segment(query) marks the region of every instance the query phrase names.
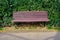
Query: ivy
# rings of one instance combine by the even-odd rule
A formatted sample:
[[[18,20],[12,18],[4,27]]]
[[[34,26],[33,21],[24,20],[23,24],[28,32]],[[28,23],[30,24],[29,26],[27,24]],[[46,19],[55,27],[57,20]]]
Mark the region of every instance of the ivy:
[[[6,26],[11,24],[12,16],[13,11],[34,11],[32,10],[39,11],[43,11],[41,10],[49,12],[48,13],[48,17],[50,20],[49,25],[60,26],[60,0],[0,0],[0,25],[3,26],[3,25]]]

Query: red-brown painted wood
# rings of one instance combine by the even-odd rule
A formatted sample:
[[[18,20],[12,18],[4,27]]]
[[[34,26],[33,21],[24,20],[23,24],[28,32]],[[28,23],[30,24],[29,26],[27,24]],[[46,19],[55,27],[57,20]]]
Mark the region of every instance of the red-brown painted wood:
[[[48,22],[49,21],[48,16],[46,11],[21,11],[17,12],[14,12],[13,15],[13,20],[14,18],[13,22]]]

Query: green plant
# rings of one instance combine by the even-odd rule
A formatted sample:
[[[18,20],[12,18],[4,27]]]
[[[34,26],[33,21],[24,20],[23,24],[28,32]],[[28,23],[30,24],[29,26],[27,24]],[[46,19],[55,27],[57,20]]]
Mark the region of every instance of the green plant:
[[[42,11],[40,10],[44,11],[47,11],[48,13],[48,17],[50,20],[49,25],[52,26],[53,25],[58,26],[60,27],[60,0],[0,0],[0,25],[5,26],[11,25],[12,15],[13,11],[35,11],[33,10],[38,11]],[[55,25],[55,24],[56,24],[57,25]]]

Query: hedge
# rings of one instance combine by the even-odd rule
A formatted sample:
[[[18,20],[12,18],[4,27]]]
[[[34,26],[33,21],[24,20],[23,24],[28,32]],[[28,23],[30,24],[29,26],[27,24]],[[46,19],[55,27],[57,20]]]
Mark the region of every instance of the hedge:
[[[0,0],[0,26],[7,26],[11,24],[12,17],[13,11],[34,11],[32,10],[38,11],[42,11],[43,10],[48,12],[48,17],[50,20],[49,25],[53,26],[51,25],[60,26],[60,14],[59,16],[60,12],[60,0]]]

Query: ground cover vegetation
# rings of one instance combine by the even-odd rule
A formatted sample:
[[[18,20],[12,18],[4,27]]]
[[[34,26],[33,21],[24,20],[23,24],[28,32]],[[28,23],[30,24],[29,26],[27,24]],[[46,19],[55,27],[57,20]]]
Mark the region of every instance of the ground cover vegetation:
[[[51,27],[53,24],[55,27],[59,27],[60,25],[60,0],[0,0],[0,28],[4,26],[10,26],[12,24],[11,20],[13,20],[12,16],[14,11],[47,11],[48,13],[48,17],[50,20],[49,24],[48,22],[48,27]]]

